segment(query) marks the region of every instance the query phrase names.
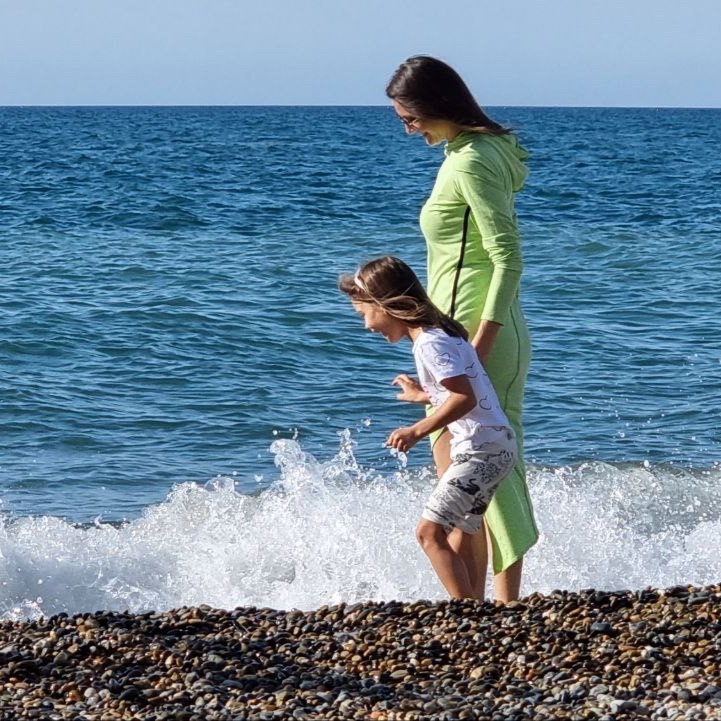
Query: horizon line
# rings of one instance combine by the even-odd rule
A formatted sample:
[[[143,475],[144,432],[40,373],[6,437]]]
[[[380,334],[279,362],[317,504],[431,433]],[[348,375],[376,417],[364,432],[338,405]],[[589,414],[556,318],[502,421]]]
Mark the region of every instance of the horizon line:
[[[170,103],[147,104],[141,103],[90,103],[62,104],[0,104],[0,109],[38,109],[61,108],[386,108],[391,106],[384,104],[368,104],[345,103],[336,104],[314,103],[297,103],[293,104],[275,103],[259,103],[237,104],[223,103],[219,104],[189,103],[174,104]],[[663,109],[688,110],[721,110],[721,105],[691,105],[687,106],[673,105],[578,105],[566,104],[560,105],[526,104],[485,104],[486,108],[526,108],[549,109],[621,109],[638,110],[642,109],[657,110]]]

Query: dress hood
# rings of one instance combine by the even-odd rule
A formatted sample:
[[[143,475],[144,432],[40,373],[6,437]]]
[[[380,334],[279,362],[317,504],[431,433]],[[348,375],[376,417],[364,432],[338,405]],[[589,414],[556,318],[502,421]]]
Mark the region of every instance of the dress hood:
[[[528,171],[524,161],[529,155],[528,151],[520,144],[516,136],[512,134],[502,135],[493,135],[469,131],[463,131],[446,144],[444,151],[447,157],[450,153],[470,151],[468,162],[482,164],[487,172],[506,177],[513,191],[517,192],[521,190],[527,177]],[[471,150],[471,146],[475,149],[475,153]]]
[[[527,150],[521,146],[516,136],[510,134],[503,136],[496,136],[501,140],[506,141],[498,144],[500,150],[507,158],[512,180],[513,190],[516,192],[520,191],[523,186],[528,173],[528,169],[524,161],[528,158],[529,154]]]

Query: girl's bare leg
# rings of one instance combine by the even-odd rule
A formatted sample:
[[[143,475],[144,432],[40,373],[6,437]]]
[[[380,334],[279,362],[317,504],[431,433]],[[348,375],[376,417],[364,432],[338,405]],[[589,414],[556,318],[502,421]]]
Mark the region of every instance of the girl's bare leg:
[[[485,579],[487,571],[488,558],[485,533],[480,531],[472,537],[458,529],[454,529],[448,536],[448,541],[452,549],[464,558],[472,591],[472,598],[483,599],[485,592]],[[446,429],[433,446],[433,454],[437,472],[439,479],[451,464],[450,451],[450,434]]]
[[[425,519],[421,519],[416,530],[416,536],[421,546],[428,557],[439,579],[451,597],[459,599],[468,598],[474,598],[466,563],[461,553],[457,553],[451,546],[448,540],[448,535],[441,525]],[[467,544],[461,544],[463,548],[471,548],[470,536]]]
[[[475,562],[473,571],[471,575],[474,590],[477,598],[481,599],[485,598],[485,592],[486,578],[488,566],[488,546],[486,541],[485,524],[476,534],[472,536],[472,543]]]
[[[470,534],[460,531],[460,529],[455,529],[449,535],[449,542],[451,546],[464,562],[467,570],[472,595],[471,597],[478,600],[483,600],[485,588],[484,578],[479,575],[480,566],[476,539],[484,534],[479,533],[475,534]],[[455,537],[453,542],[450,538],[451,534]],[[485,561],[483,567],[485,571]]]
[[[489,559],[489,550],[492,546],[485,525],[473,538],[473,546],[472,555],[465,556],[469,579],[473,593],[472,598],[484,599],[485,581]],[[519,598],[523,564],[522,557],[509,567],[494,576],[494,599],[505,603]],[[439,479],[450,465],[450,434],[446,429],[433,446],[433,455]],[[455,528],[448,537],[449,544],[458,554],[464,541],[463,536],[468,535]]]

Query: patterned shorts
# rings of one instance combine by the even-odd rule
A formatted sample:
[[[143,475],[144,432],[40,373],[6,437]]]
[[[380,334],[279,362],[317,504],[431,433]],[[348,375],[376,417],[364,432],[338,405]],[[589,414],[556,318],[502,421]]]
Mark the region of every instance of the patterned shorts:
[[[515,438],[511,435],[512,442],[504,443],[500,442],[486,443],[472,453],[457,455],[432,492],[425,506],[422,517],[443,526],[447,532],[457,527],[466,533],[474,534],[481,528],[483,516],[496,489],[513,468],[517,454]]]

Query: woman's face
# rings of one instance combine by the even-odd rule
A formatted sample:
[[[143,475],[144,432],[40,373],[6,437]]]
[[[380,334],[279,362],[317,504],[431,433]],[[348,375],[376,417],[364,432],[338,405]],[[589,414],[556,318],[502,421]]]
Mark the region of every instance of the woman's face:
[[[450,141],[458,134],[459,130],[454,124],[443,120],[419,118],[415,116],[397,100],[393,100],[392,105],[397,115],[403,124],[408,134],[419,133],[430,146],[437,145],[445,140]]]

